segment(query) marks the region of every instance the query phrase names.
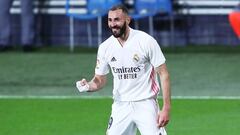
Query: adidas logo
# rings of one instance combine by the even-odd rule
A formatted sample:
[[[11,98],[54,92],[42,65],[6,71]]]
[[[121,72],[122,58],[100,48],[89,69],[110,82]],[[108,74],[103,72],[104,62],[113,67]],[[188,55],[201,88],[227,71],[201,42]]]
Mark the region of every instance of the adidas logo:
[[[113,62],[117,61],[115,57],[112,57],[111,62]]]

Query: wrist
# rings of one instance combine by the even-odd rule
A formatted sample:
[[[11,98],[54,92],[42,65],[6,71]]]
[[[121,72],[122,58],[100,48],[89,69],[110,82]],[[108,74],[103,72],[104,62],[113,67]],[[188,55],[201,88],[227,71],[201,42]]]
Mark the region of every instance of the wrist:
[[[162,108],[162,110],[169,111],[171,110],[171,108],[170,104],[164,104]]]

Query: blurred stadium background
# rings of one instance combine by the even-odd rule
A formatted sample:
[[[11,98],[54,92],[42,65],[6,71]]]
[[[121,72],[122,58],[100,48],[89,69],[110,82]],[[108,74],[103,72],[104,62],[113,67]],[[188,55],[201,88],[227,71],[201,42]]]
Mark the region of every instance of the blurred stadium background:
[[[111,94],[112,84],[111,75],[109,75],[107,86],[99,92],[79,94],[75,86],[75,82],[83,77],[91,79],[94,69],[98,43],[106,39],[110,34],[107,27],[107,17],[105,13],[100,16],[93,15],[93,19],[81,19],[75,16],[82,16],[87,13],[87,5],[89,1],[85,0],[35,0],[35,7],[34,11],[37,19],[37,35],[36,44],[40,47],[38,51],[31,53],[24,53],[19,50],[1,53],[0,54],[0,135],[76,135],[104,135],[108,120],[111,108]],[[170,3],[170,7],[164,8],[157,13],[148,17],[133,20],[130,26],[150,33],[157,39],[167,59],[167,64],[170,72],[171,78],[173,100],[172,115],[172,121],[167,127],[169,135],[198,135],[202,134],[213,135],[238,135],[240,131],[239,126],[240,119],[239,115],[240,109],[240,61],[240,53],[239,40],[229,23],[228,16],[236,7],[240,2],[239,0],[162,0]],[[11,42],[17,46],[20,44],[20,32],[19,15],[21,11],[19,7],[21,1],[15,0],[11,13],[13,21],[11,23],[14,30]],[[122,2],[134,13],[135,5],[137,0],[123,0]],[[159,98],[161,105],[161,95]]]
[[[239,4],[239,0],[172,0],[161,0],[164,1],[171,2],[171,9],[162,8],[167,10],[166,11],[162,10],[160,14],[156,14],[153,18],[154,30],[153,35],[162,46],[176,46],[199,45],[238,45],[239,41],[234,34],[228,21],[228,14]],[[37,43],[41,45],[69,45],[71,35],[74,34],[74,43],[78,46],[88,46],[88,35],[87,32],[88,24],[90,24],[92,31],[92,44],[90,46],[97,46],[98,36],[97,29],[98,23],[97,18],[89,20],[89,21],[73,18],[66,16],[67,12],[78,14],[80,16],[87,13],[87,0],[35,0],[35,10],[37,22],[38,34]],[[14,35],[20,35],[20,24],[18,22],[20,10],[20,4],[19,0],[15,0],[13,8],[11,9],[12,17],[12,26],[15,30]],[[106,15],[102,15],[102,33],[101,37],[103,41],[105,39],[110,35],[106,23]],[[143,18],[137,20],[140,29],[149,32],[148,19]],[[134,10],[134,0],[122,0],[128,6],[130,10]],[[13,36],[12,43],[17,44],[19,43],[19,36]],[[66,11],[66,1],[69,2],[70,11]],[[132,20],[132,27],[134,27],[136,21]],[[71,25],[74,29],[71,34]]]

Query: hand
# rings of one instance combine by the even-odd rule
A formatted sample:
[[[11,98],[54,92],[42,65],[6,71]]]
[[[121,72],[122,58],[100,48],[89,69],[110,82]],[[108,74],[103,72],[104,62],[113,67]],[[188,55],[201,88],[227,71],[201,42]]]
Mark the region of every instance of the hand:
[[[169,121],[169,111],[163,109],[163,110],[159,112],[158,117],[158,122],[157,120],[158,124],[158,127],[163,127],[167,125]]]
[[[87,79],[82,79],[81,81],[77,81],[76,84],[76,86],[80,93],[81,92],[85,92],[89,91],[89,85],[87,81],[85,80]]]

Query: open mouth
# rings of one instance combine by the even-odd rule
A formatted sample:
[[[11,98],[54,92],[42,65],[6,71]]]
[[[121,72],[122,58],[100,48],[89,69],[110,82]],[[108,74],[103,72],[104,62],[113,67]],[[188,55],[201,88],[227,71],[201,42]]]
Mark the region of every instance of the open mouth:
[[[112,31],[116,31],[120,30],[120,28],[112,28]]]

